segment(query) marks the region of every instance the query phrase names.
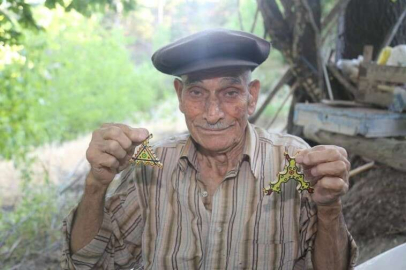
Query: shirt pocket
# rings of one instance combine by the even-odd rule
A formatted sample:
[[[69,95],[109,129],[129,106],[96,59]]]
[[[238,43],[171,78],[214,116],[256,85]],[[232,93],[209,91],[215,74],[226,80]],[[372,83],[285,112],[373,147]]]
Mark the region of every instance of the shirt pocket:
[[[248,240],[240,241],[239,244],[236,260],[236,269],[277,269],[282,270],[287,269],[291,270],[293,268],[296,257],[298,245],[298,241],[289,241],[267,240],[257,239],[259,240]]]

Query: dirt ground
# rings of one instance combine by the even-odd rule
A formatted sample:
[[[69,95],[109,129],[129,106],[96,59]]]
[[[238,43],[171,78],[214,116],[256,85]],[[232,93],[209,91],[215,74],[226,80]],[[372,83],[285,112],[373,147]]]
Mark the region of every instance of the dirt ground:
[[[382,165],[378,165],[370,170],[361,174],[357,175],[350,179],[351,186],[349,191],[343,199],[344,211],[345,219],[349,230],[359,246],[359,258],[358,262],[360,263],[402,243],[406,243],[406,174]],[[360,158],[355,158],[351,165],[354,168],[364,163]]]

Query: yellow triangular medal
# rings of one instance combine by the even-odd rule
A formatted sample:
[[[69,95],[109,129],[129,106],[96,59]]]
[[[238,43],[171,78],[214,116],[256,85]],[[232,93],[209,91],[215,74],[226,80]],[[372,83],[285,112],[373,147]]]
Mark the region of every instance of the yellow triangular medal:
[[[286,151],[284,154],[287,163],[284,167],[284,170],[277,174],[277,181],[269,183],[269,186],[263,189],[265,195],[271,195],[272,192],[281,193],[281,185],[287,182],[292,179],[299,183],[298,191],[301,192],[306,189],[309,193],[313,193],[314,191],[313,187],[310,186],[310,182],[304,180],[304,174],[300,170],[296,162],[295,157],[290,157]]]
[[[130,163],[142,164],[161,168],[164,166],[163,165],[156,156],[154,152],[150,146],[149,145],[149,139],[153,137],[151,133],[141,144],[136,154],[133,155],[130,161]]]

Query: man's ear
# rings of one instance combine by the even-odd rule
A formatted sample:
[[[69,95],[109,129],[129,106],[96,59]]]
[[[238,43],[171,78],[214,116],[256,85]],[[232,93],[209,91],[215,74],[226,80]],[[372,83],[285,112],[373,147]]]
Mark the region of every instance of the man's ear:
[[[256,107],[259,95],[260,87],[260,81],[258,80],[254,80],[249,84],[248,88],[249,92],[248,107],[248,114],[251,115],[255,112]]]
[[[182,113],[183,111],[182,104],[181,100],[182,102],[182,95],[183,83],[180,79],[176,78],[175,77],[174,83],[174,87],[177,94],[179,104],[179,108]]]

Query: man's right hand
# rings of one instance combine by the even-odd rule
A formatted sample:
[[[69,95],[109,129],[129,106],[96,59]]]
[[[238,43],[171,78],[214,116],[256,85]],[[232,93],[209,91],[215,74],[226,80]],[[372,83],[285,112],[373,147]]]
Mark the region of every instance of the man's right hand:
[[[116,174],[128,167],[130,158],[134,153],[135,147],[142,143],[147,138],[149,134],[148,130],[141,128],[132,128],[123,124],[117,124],[107,123],[109,124],[104,124],[98,129],[93,132],[91,141],[87,150],[86,155],[91,167],[90,174],[87,180],[94,183],[87,183],[99,185],[107,189],[108,186],[114,178]]]

